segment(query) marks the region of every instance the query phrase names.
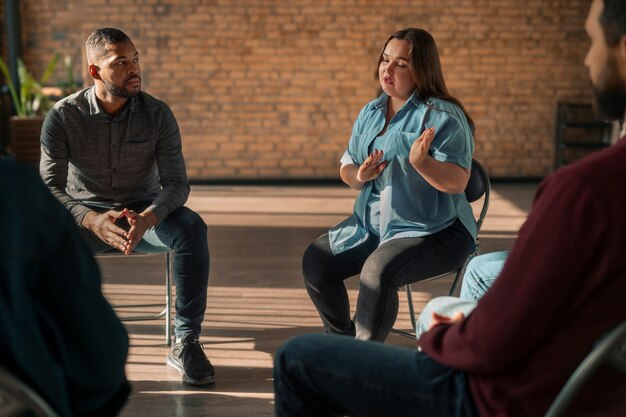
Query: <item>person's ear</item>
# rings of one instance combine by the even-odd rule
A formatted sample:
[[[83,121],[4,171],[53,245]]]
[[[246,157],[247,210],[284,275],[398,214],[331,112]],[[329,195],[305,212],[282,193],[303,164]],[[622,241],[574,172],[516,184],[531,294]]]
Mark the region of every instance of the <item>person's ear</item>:
[[[97,66],[93,64],[89,64],[88,67],[88,71],[90,76],[95,80],[100,80],[101,78],[99,74],[100,68]]]

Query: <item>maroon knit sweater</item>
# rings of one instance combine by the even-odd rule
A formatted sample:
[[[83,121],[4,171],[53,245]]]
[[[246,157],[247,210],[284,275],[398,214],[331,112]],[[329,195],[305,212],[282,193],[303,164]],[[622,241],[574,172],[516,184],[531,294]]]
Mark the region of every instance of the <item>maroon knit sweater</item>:
[[[539,186],[530,215],[522,228],[500,276],[467,319],[455,325],[439,325],[423,335],[419,341],[422,350],[438,362],[465,371],[468,375],[473,397],[483,417],[493,416],[524,417],[543,416],[566,380],[589,351],[596,339],[626,318],[626,139],[579,162],[560,169]],[[601,368],[587,384],[568,414],[572,416],[626,416],[626,381],[613,370]],[[616,411],[606,411],[610,403]]]

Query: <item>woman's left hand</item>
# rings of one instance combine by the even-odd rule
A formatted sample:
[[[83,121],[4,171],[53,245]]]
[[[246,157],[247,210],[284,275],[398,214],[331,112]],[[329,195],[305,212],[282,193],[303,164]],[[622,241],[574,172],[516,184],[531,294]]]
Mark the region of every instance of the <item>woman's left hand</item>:
[[[424,131],[411,147],[409,155],[409,161],[414,168],[418,170],[428,155],[429,148],[434,138],[435,129],[432,126]]]

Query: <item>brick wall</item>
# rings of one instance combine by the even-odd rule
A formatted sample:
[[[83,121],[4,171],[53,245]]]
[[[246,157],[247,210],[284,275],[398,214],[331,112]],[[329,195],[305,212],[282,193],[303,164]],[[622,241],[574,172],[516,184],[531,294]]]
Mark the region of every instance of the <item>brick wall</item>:
[[[197,0],[79,0],[21,0],[25,62],[39,75],[54,52],[70,53],[80,65],[82,77],[87,79],[82,48],[86,36],[97,26],[120,27],[132,37],[141,55],[145,91],[168,102],[180,124],[189,175],[194,179],[338,178],[338,159],[346,146],[353,121],[361,107],[375,96],[379,87],[373,77],[378,51],[392,32],[411,25],[429,30],[437,40],[449,89],[464,102],[476,122],[476,157],[484,163],[493,177],[534,177],[549,174],[553,165],[555,108],[558,100],[588,101],[588,83],[583,61],[588,44],[583,27],[590,0],[405,0],[401,1],[333,0]]]

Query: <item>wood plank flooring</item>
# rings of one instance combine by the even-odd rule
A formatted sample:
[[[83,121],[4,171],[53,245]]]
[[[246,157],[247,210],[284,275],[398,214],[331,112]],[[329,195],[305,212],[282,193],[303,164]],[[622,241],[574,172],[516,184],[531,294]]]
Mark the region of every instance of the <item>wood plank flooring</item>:
[[[122,413],[124,417],[165,416],[196,417],[204,416],[237,417],[273,415],[272,361],[275,350],[287,338],[300,334],[322,331],[320,320],[303,287],[300,269],[301,255],[310,242],[350,214],[356,193],[343,187],[195,186],[187,205],[200,213],[209,226],[209,244],[211,256],[211,268],[207,307],[201,340],[209,357],[216,368],[216,383],[206,388],[196,388],[183,385],[178,374],[164,364],[168,350],[164,343],[164,320],[125,323],[132,341],[126,372],[134,387],[132,396]],[[132,259],[106,258],[99,260],[103,274],[103,290],[112,304],[137,303],[159,303],[164,297],[164,258],[158,256]],[[495,184],[489,212],[480,236],[483,253],[511,247],[518,229],[524,220],[536,187],[524,184],[502,185]],[[447,293],[449,278],[416,285],[414,296],[418,310],[433,296]],[[402,291],[397,328],[410,329],[407,305]],[[386,343],[414,348],[414,341],[392,334]],[[357,295],[357,278],[348,279],[349,294],[353,306]]]

